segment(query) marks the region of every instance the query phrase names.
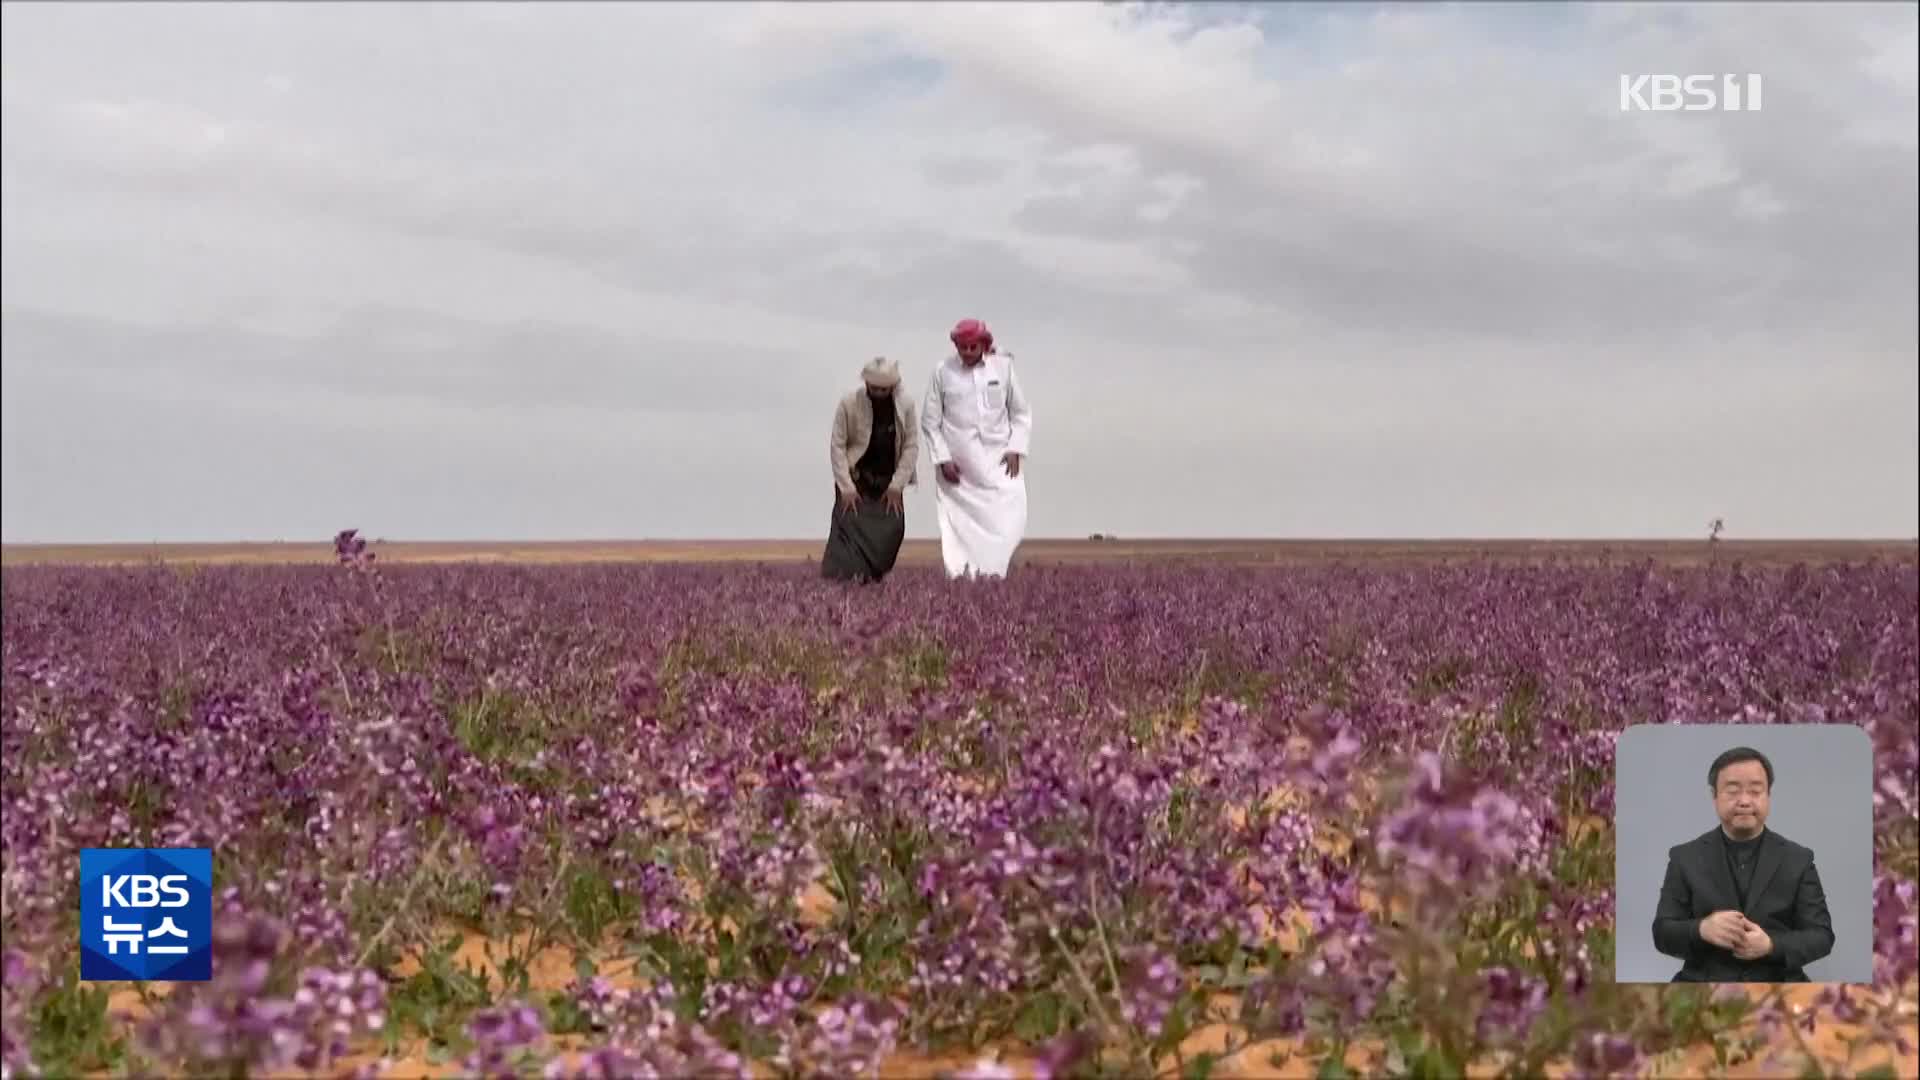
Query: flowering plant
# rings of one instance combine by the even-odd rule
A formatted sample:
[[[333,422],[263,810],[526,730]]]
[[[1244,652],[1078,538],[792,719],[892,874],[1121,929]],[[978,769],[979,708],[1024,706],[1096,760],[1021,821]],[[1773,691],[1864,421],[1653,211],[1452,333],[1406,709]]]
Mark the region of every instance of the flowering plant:
[[[1250,569],[1222,566],[1042,567],[967,589],[907,567],[882,590],[844,592],[796,568],[636,565],[500,567],[379,563],[351,530],[336,543],[343,567],[7,568],[0,712],[0,893],[6,932],[0,1055],[6,1075],[367,1073],[431,1063],[486,1076],[877,1075],[911,1054],[957,1075],[1191,1075],[1294,1058],[1337,1072],[1633,1075],[1669,1062],[1699,1073],[1769,1059],[1849,1071],[1910,1071],[1915,1000],[1916,734],[1920,726],[1920,579],[1912,562],[1821,566],[1459,565]],[[1876,742],[1875,977],[1871,987],[1755,995],[1612,983],[1612,741],[1629,723],[1729,721],[1859,724]],[[76,981],[77,852],[85,846],[210,846],[221,905],[214,981],[136,991]]]

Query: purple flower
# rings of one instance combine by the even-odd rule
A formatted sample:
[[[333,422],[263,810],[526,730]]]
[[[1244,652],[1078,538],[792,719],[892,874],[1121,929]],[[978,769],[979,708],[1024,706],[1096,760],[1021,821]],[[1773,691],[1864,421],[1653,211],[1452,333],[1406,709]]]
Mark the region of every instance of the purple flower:
[[[1874,877],[1874,896],[1875,986],[1881,989],[1903,992],[1920,971],[1920,911],[1916,911],[1916,896],[1920,889],[1913,880],[1880,873]]]
[[[215,925],[213,980],[184,986],[168,997],[138,1032],[142,1048],[160,1061],[178,1063],[190,1072],[320,1070],[349,1053],[355,1041],[377,1033],[385,1027],[386,983],[375,971],[302,970],[290,997],[269,992],[286,938],[275,919],[238,911]]]
[[[1130,962],[1123,977],[1120,1011],[1122,1018],[1150,1039],[1157,1039],[1185,990],[1186,984],[1177,960],[1163,951],[1147,948],[1140,950]]]
[[[338,533],[334,539],[334,547],[338,561],[345,565],[362,565],[373,562],[375,555],[368,548],[365,539],[358,536],[356,529],[345,529]]]
[[[468,1024],[468,1034],[476,1043],[489,1048],[515,1049],[531,1045],[545,1035],[545,1025],[538,1010],[526,1002],[514,1002],[507,1005],[477,1013]]]
[[[1626,1036],[1606,1033],[1593,1033],[1576,1040],[1573,1061],[1574,1070],[1572,1075],[1580,1080],[1598,1080],[1605,1077],[1629,1077],[1637,1075],[1641,1059],[1639,1051],[1632,1040]]]
[[[1477,1035],[1484,1043],[1497,1044],[1524,1042],[1548,1004],[1548,989],[1544,980],[1516,972],[1505,966],[1482,971],[1484,997],[1476,1027]]]
[[[463,1070],[470,1075],[511,1080],[519,1075],[514,1063],[514,1052],[531,1047],[545,1037],[545,1024],[538,1010],[526,1002],[515,1001],[474,1014],[467,1027],[467,1034],[475,1045],[462,1064]]]
[[[730,1076],[745,1080],[751,1075],[743,1058],[720,1043],[703,1025],[686,1023],[675,1012],[676,993],[671,983],[661,982],[646,992],[617,988],[598,978],[575,986],[574,997],[604,1041],[586,1053],[584,1060],[572,1066],[559,1057],[549,1062],[543,1073],[550,1080],[622,1080],[629,1077]]]
[[[0,1067],[9,1075],[33,1076],[38,1075],[30,1043],[29,1009],[39,990],[42,980],[33,963],[23,954],[8,947],[0,956]]]
[[[1093,1033],[1085,1030],[1075,1030],[1054,1038],[1038,1048],[1029,1066],[1034,1080],[1050,1080],[1068,1075],[1098,1049],[1099,1041]]]
[[[1642,563],[1295,566],[1278,572],[1202,564],[1043,568],[962,596],[910,566],[882,594],[842,595],[795,568],[743,565],[420,566],[372,574],[368,542],[346,529],[334,550],[364,574],[346,582],[308,567],[5,568],[0,691],[0,877],[8,923],[0,1067],[22,1072],[50,986],[23,961],[69,951],[76,851],[89,845],[209,845],[220,874],[216,979],[172,992],[139,1028],[140,1069],[163,1074],[332,1073],[392,1024],[384,996],[393,961],[434,948],[452,924],[621,944],[681,969],[711,962],[699,989],[580,987],[589,1043],[555,1060],[529,1007],[510,1001],[442,1020],[473,1027],[475,1071],[621,1076],[741,1073],[747,1056],[834,1076],[873,1070],[910,1032],[956,1030],[1094,980],[1103,1011],[1164,1040],[1234,954],[1275,946],[1246,986],[1249,1026],[1264,1034],[1369,1036],[1382,1008],[1400,1009],[1412,955],[1444,997],[1430,1018],[1482,1051],[1537,1043],[1543,1013],[1593,1018],[1569,1051],[1591,1075],[1613,1074],[1661,1019],[1597,974],[1586,942],[1612,925],[1607,883],[1559,881],[1545,855],[1568,848],[1566,812],[1610,816],[1615,739],[1638,720],[1854,724],[1874,744],[1874,988],[1825,997],[1819,1019],[1849,1018],[1890,1046],[1912,1025],[1896,1008],[1916,974],[1915,889],[1901,856],[1920,834],[1913,777],[1920,764],[1920,575],[1911,560],[1788,569],[1726,562],[1698,572]],[[1480,971],[1481,934],[1524,899],[1536,913],[1528,958]],[[1046,1048],[1041,1073],[1083,1070],[1094,1051],[1074,1034]],[[1283,945],[1268,935],[1297,917],[1311,925]]]
[[[1447,912],[1459,903],[1484,898],[1501,888],[1515,873],[1538,876],[1544,867],[1546,854],[1543,818],[1502,791],[1481,785],[1464,773],[1449,773],[1436,754],[1427,753],[1416,761],[1413,787],[1398,810],[1388,816],[1377,831],[1377,849],[1388,873],[1397,875],[1426,903]]]

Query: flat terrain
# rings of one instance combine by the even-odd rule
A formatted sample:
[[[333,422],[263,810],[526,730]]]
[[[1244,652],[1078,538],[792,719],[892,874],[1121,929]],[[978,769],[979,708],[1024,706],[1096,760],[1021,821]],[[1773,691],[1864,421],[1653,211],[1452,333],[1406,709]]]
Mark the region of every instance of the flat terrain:
[[[1083,539],[1030,539],[1022,548],[1019,560],[1032,565],[1187,560],[1242,564],[1310,564],[1332,562],[1430,562],[1491,558],[1503,561],[1650,559],[1672,566],[1699,563],[1715,557],[1767,564],[1851,562],[1872,558],[1904,562],[1920,561],[1920,543],[1909,541],[1793,540],[1726,540],[1710,546],[1704,539],[1670,540],[1270,540],[1224,539],[1089,540]],[[381,561],[393,563],[464,562],[522,563],[739,561],[746,562],[806,562],[819,558],[821,540],[617,541],[523,541],[519,542],[389,541],[368,538]],[[315,543],[99,544],[9,544],[0,549],[0,565],[181,563],[186,564],[325,563],[335,559],[330,541]],[[900,556],[903,565],[928,565],[939,561],[937,540],[909,540]]]
[[[1920,571],[1903,545],[1035,542],[1030,556],[1092,565],[1016,575],[1004,588],[950,588],[924,560],[880,590],[836,589],[808,572],[815,545],[381,545],[398,571],[364,575],[330,564],[326,546],[41,550],[43,557],[136,559],[121,569],[7,568],[0,714],[0,843],[6,1002],[0,1068],[24,1076],[350,1076],[610,1076],[706,1074],[724,1049],[751,1060],[750,1075],[921,1078],[990,1054],[1013,1068],[974,1076],[1136,1075],[1229,1077],[1420,1076],[1916,1076],[1916,723],[1920,721]],[[1615,983],[1617,911],[1619,858],[1646,846],[1614,830],[1616,737],[1630,726],[1746,720],[1754,730],[1811,716],[1859,728],[1874,742],[1874,776],[1852,792],[1872,824],[1874,855],[1835,880],[1835,972],[1874,980],[1841,999],[1817,985],[1747,990],[1744,1004],[1699,987]],[[223,910],[214,979],[147,996],[75,982],[80,850],[213,844],[237,910]],[[1819,1053],[1819,1069],[1753,1057],[1749,1048]],[[1709,558],[1750,559],[1745,576],[1670,565]],[[350,1056],[326,1069],[295,1069],[338,1039]],[[513,1043],[531,1055],[514,1074],[485,1067]],[[138,559],[252,559],[198,567]]]

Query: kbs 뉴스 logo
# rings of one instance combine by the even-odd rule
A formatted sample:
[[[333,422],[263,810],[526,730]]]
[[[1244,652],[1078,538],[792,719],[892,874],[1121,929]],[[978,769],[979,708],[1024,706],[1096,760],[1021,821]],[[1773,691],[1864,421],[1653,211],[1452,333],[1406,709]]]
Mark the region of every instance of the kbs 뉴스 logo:
[[[81,851],[81,977],[83,981],[205,981],[211,978],[212,866],[210,848],[88,848]]]

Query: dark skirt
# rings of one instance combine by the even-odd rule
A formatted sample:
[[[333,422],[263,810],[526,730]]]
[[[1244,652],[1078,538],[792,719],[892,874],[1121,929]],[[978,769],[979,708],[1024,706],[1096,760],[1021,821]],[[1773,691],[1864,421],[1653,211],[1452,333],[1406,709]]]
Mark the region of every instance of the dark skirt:
[[[828,537],[822,560],[822,576],[832,580],[878,582],[893,569],[904,540],[905,528],[904,514],[897,514],[887,509],[880,500],[885,488],[876,491],[862,484],[858,507],[852,511],[844,510],[835,490]]]

